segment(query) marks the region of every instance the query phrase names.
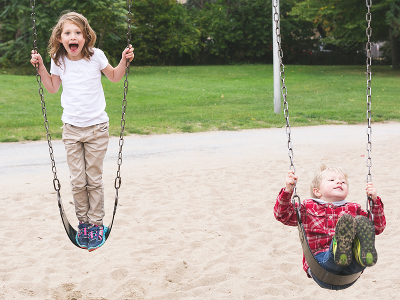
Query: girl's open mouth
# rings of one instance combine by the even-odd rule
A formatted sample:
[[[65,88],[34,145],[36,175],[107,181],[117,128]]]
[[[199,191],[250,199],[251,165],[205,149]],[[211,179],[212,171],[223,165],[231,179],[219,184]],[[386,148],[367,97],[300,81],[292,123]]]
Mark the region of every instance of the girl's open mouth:
[[[69,49],[70,47],[71,52],[76,52],[78,49],[78,44],[69,44]]]

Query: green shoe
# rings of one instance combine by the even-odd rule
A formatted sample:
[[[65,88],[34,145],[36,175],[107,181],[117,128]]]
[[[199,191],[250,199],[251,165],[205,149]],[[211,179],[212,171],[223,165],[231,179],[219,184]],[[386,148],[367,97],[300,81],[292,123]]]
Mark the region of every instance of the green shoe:
[[[350,214],[345,214],[339,219],[336,225],[335,231],[335,235],[333,239],[333,248],[334,260],[337,265],[342,266],[347,266],[351,263],[352,259],[352,246],[353,242],[356,232],[356,223],[354,218]]]
[[[356,222],[356,237],[353,244],[353,252],[356,260],[359,265],[364,267],[371,266],[375,265],[377,261],[377,253],[374,245],[375,243],[375,228],[373,222],[364,216],[356,216],[355,220]]]

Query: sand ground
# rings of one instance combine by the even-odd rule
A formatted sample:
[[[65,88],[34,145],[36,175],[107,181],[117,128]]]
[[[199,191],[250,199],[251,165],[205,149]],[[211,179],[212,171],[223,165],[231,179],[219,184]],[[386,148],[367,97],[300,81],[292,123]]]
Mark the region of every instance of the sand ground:
[[[375,239],[379,257],[377,265],[367,270],[353,287],[335,293],[319,288],[302,270],[302,253],[296,227],[285,226],[274,219],[273,208],[277,194],[284,185],[289,162],[285,129],[272,129],[126,137],[123,151],[122,180],[118,209],[112,233],[104,246],[91,253],[77,248],[69,242],[60,219],[53,184],[47,141],[0,144],[0,299],[191,299],[308,299],[341,297],[347,299],[394,299],[400,291],[400,258],[397,246],[400,242],[400,204],[397,198],[400,138],[400,123],[373,124],[372,139],[372,179],[385,205],[387,224],[385,231]],[[309,182],[321,163],[342,166],[349,174],[350,191],[348,199],[365,206],[366,158],[366,125],[330,125],[324,126],[292,128],[295,168],[299,177],[298,193],[302,200],[309,197]],[[65,154],[61,141],[53,141],[54,150],[63,203],[69,219],[73,225],[77,225],[70,192]],[[115,192],[113,188],[117,165],[118,139],[112,137],[105,162],[104,179],[106,199],[106,225],[111,219]]]

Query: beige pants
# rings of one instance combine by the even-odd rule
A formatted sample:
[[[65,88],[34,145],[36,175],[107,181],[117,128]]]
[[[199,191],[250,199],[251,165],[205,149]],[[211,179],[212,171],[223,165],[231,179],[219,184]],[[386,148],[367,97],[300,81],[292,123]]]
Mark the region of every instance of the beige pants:
[[[79,221],[99,225],[103,225],[104,209],[104,189],[102,181],[103,163],[109,140],[109,135],[108,131],[109,123],[108,122],[87,127],[78,127],[68,124],[64,124],[62,138],[67,154],[67,161],[70,173],[70,180],[75,207],[76,215]]]

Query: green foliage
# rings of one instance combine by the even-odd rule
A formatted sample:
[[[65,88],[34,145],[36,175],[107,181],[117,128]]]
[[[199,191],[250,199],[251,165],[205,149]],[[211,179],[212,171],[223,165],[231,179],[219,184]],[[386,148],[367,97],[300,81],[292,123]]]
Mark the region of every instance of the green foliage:
[[[272,62],[272,7],[271,2],[260,0],[249,1],[241,0],[233,0],[229,1],[208,1],[202,2],[203,9],[199,9],[198,1],[190,1],[192,14],[195,23],[201,32],[201,40],[205,47],[205,52],[201,54],[203,61],[210,62],[224,63],[239,62],[259,62],[266,63]],[[310,36],[313,36],[312,27],[308,23],[291,18],[291,20],[286,13],[290,10],[295,1],[285,1],[282,6],[282,24],[285,46],[294,54],[302,53],[302,50],[312,48]]]
[[[312,26],[318,31],[319,37],[321,42],[339,47],[345,51],[356,51],[365,48],[366,37],[365,30],[367,25],[366,16],[367,10],[365,1],[351,0],[304,0],[296,2],[289,14],[314,25]],[[371,8],[372,17],[371,20],[371,25],[373,29],[372,41],[381,41],[387,39],[388,35],[388,27],[387,14],[392,4],[399,0],[375,0]]]
[[[11,1],[7,0],[1,0],[1,5],[2,11],[0,15],[1,32],[0,53],[0,66],[9,67],[26,66],[29,62],[29,53],[32,46],[32,32],[31,9],[27,1],[21,0],[15,0]],[[46,22],[47,17],[45,12],[41,3],[38,3],[38,8],[42,11],[36,17],[42,19],[37,23],[38,30],[38,35],[42,35],[44,31],[44,27],[43,26]],[[41,42],[37,45],[41,51],[46,48],[46,42]],[[50,10],[47,14],[51,14]]]
[[[38,49],[44,59],[45,63],[50,64],[50,57],[46,55],[48,42],[50,37],[52,28],[56,25],[59,16],[67,11],[75,11],[83,14],[88,20],[90,24],[97,34],[97,41],[96,46],[106,52],[111,63],[115,64],[120,61],[121,54],[126,45],[125,37],[126,27],[126,2],[123,0],[53,0],[49,1],[43,0],[36,0],[35,10],[37,34],[37,43]],[[32,30],[32,22],[31,18],[32,10],[28,0],[0,0],[3,9],[0,15],[0,23],[2,26],[2,32],[0,44],[0,66],[10,68],[29,66],[30,52],[33,47]]]
[[[133,63],[141,65],[146,64],[186,64],[248,62],[272,62],[272,33],[271,3],[260,0],[249,1],[241,0],[222,1],[218,0],[191,1],[185,6],[179,4],[174,0],[133,0],[134,27],[132,31],[132,44],[134,45],[136,57]],[[122,0],[62,0],[54,1],[36,0],[36,14],[39,52],[44,54],[51,31],[59,16],[66,11],[76,11],[85,15],[98,36],[97,47],[105,51],[113,66],[119,61],[121,50],[125,46],[126,16],[126,2]],[[29,53],[32,46],[31,19],[30,20],[31,9],[25,0],[0,0],[4,8],[0,18],[3,27],[0,48],[1,58],[0,67],[13,68],[29,65]],[[281,21],[286,27],[285,45],[295,54],[311,45],[304,45],[304,41],[309,41],[309,29],[299,28],[306,23],[285,18]],[[290,1],[282,6],[289,11],[294,2]],[[42,55],[48,65],[51,59],[46,55]]]
[[[314,38],[315,36],[314,26],[307,21],[301,18],[294,18],[290,13],[292,9],[298,1],[294,0],[288,0],[286,1],[280,1],[280,11],[281,19],[280,24],[284,57],[284,62],[287,64],[304,64],[317,63],[314,61],[310,61],[310,53],[316,50],[316,46]]]
[[[226,3],[220,1],[219,4],[213,4],[205,6],[213,12],[213,16],[209,34],[211,39],[211,43],[209,43],[210,53],[223,57],[230,61],[243,62],[267,62],[268,58],[272,57],[271,47],[272,41],[272,33],[271,3],[261,0],[248,1],[240,0],[230,1],[229,7]]]
[[[136,57],[134,63],[139,64],[163,64],[178,63],[183,60],[188,59],[193,59],[200,51],[200,32],[193,24],[185,7],[179,4],[174,0],[139,0],[133,2],[133,9],[136,28],[132,35],[134,42],[135,53]]]
[[[390,4],[390,8],[386,13],[386,23],[392,30],[391,29],[392,34],[396,37],[400,37],[400,1],[392,1]]]
[[[338,46],[342,49],[349,51],[356,51],[362,49],[362,43],[365,43],[365,34],[366,22],[365,17],[367,12],[365,2],[354,0],[339,1],[323,0],[307,0],[299,1],[293,8],[291,14],[309,22],[313,24],[318,31],[320,37],[320,41],[324,43]]]
[[[326,50],[333,51],[334,55],[329,54],[325,55],[323,52],[317,53],[317,57],[325,56],[327,63],[336,63],[331,59],[338,58],[345,64],[352,62],[356,64],[364,60],[365,46],[367,40],[365,30],[367,25],[366,16],[367,10],[366,3],[371,3],[370,1],[364,2],[356,0],[304,0],[296,2],[291,11],[290,15],[300,20],[304,20],[312,24],[318,34],[316,42]],[[371,7],[371,23],[372,31],[371,42],[380,42],[390,40],[391,46],[391,59],[387,57],[384,59],[394,64],[398,63],[400,38],[398,34],[399,26],[399,0],[374,0]]]
[[[182,65],[205,64],[247,63],[272,63],[272,12],[271,1],[259,0],[190,0],[183,6],[174,0],[138,0],[132,2],[133,23],[131,43],[135,49],[134,65]],[[285,63],[306,64],[365,64],[365,54],[366,3],[358,0],[280,0],[281,32]],[[52,29],[61,14],[66,11],[76,11],[85,15],[98,36],[96,47],[101,48],[106,54],[112,65],[116,65],[126,44],[126,0],[36,0],[36,23],[38,38],[38,48],[48,65],[51,59],[46,54],[47,43]],[[32,33],[31,8],[28,0],[0,0],[0,68],[23,68],[29,66],[29,54],[32,47]],[[400,0],[374,0],[372,8],[372,41],[383,41],[392,40],[391,54],[397,53],[400,42]],[[333,53],[320,52],[321,46]]]

